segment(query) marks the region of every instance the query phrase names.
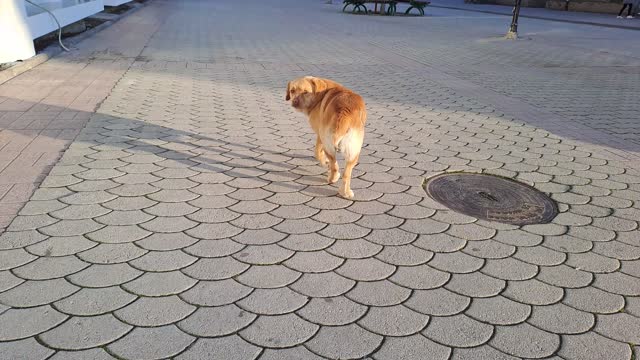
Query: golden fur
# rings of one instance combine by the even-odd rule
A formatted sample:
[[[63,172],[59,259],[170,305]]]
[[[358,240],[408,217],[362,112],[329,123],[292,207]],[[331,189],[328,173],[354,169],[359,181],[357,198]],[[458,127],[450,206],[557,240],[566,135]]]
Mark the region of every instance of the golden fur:
[[[286,99],[297,110],[307,115],[311,126],[317,136],[315,151],[315,156],[322,165],[329,167],[328,182],[333,184],[340,178],[339,167],[337,161],[337,152],[342,153],[346,162],[343,177],[343,183],[339,190],[339,194],[346,198],[353,198],[354,194],[350,187],[351,173],[358,160],[364,137],[366,118],[366,112],[364,100],[356,93],[331,80],[307,76],[290,81],[287,86]]]

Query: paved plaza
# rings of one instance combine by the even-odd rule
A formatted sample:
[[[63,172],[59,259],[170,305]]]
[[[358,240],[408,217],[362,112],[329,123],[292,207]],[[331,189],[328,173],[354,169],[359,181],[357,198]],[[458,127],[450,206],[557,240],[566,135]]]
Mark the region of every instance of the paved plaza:
[[[341,13],[341,4],[314,0],[234,1],[212,0],[155,0],[60,56],[0,85],[0,342],[0,359],[296,359],[525,359],[626,360],[640,358],[640,44],[638,31],[522,18],[520,41],[502,41],[510,19],[500,15],[434,8],[424,17],[361,16]],[[305,119],[284,101],[287,80],[304,75],[328,76],[363,95],[369,113],[364,148],[352,182],[353,201],[336,197],[337,186],[325,184],[325,171],[313,157],[314,136]],[[446,171],[484,172],[509,177],[534,186],[557,200],[561,213],[549,224],[518,227],[475,219],[452,211],[430,199],[422,188],[424,179]]]

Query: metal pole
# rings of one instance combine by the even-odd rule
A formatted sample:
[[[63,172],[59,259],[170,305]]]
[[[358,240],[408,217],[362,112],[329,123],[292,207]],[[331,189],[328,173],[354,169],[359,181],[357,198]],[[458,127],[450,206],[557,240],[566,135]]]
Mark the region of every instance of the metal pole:
[[[517,39],[517,34],[518,22],[519,14],[521,6],[521,1],[523,0],[516,0],[513,10],[512,22],[511,23],[510,28],[506,36],[507,39]]]

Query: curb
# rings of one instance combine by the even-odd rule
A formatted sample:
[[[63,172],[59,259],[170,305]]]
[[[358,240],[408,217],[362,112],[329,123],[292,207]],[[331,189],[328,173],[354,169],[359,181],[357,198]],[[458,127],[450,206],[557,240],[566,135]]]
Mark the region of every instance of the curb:
[[[534,19],[551,21],[575,24],[597,26],[602,27],[622,29],[629,30],[633,30],[640,31],[640,27],[635,27],[622,25],[606,24],[595,22],[577,20],[563,19],[533,15],[526,15],[520,14],[519,16],[522,18],[530,18]],[[438,5],[433,5],[433,4],[428,7],[449,9],[482,13],[498,15],[511,16],[511,13],[500,12],[498,11],[472,9],[452,6]]]
[[[0,85],[29,70],[64,52],[57,42],[55,44],[51,44],[41,52],[30,58],[20,62],[4,70],[0,71]],[[131,9],[122,14],[95,27],[77,35],[64,39],[66,45],[75,45],[88,38],[109,27],[125,17],[133,13],[146,6],[149,2],[143,3],[143,4],[134,2]]]

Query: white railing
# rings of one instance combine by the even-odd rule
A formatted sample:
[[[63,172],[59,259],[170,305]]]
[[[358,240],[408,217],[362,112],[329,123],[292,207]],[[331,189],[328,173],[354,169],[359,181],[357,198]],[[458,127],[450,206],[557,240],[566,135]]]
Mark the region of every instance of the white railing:
[[[41,36],[58,29],[58,25],[49,13],[22,0],[0,0],[0,63],[12,62],[29,58],[35,55],[33,40]],[[110,0],[30,0],[33,2],[44,7],[53,13],[58,20],[61,26],[65,26],[102,11],[105,4],[122,3],[130,1]]]

